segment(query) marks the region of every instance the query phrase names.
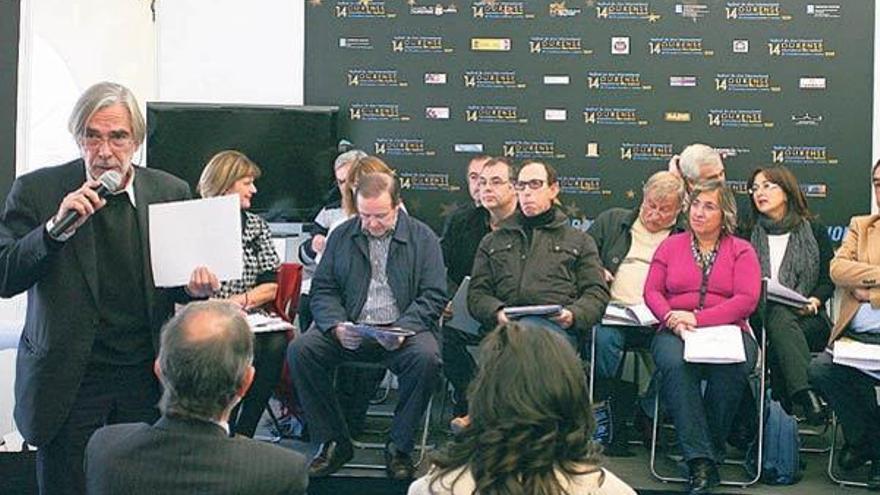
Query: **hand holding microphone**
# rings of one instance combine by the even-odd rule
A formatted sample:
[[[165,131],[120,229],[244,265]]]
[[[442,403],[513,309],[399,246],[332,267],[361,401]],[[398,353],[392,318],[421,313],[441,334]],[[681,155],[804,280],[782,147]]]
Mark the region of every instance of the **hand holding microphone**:
[[[106,172],[97,180],[86,181],[83,186],[65,196],[56,214],[53,218],[54,224],[49,232],[50,237],[57,238],[67,232],[74,230],[84,223],[89,217],[106,204],[105,198],[119,189],[122,184],[122,175],[114,169]]]

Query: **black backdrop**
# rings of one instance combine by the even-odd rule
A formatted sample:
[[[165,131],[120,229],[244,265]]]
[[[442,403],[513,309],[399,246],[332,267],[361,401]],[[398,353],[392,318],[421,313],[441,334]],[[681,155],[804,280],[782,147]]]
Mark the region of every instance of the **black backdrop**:
[[[20,0],[2,0],[0,4],[0,197],[5,197],[15,176],[16,139],[15,134],[15,126],[17,110],[17,88]]]
[[[563,201],[577,225],[584,226],[606,207],[636,205],[642,182],[689,142],[704,142],[725,150],[729,179],[741,195],[749,172],[756,166],[782,162],[794,171],[809,196],[811,206],[831,228],[832,237],[838,241],[850,215],[870,210],[870,187],[867,180],[871,154],[874,2],[750,1],[698,2],[637,1],[533,2],[496,1],[491,4],[463,2],[324,0],[306,5],[306,67],[305,96],[307,104],[340,105],[342,133],[367,151],[381,156],[402,174],[408,208],[437,228],[448,211],[465,200],[464,167],[471,153],[506,154],[515,158],[542,157],[556,166],[563,177]]]

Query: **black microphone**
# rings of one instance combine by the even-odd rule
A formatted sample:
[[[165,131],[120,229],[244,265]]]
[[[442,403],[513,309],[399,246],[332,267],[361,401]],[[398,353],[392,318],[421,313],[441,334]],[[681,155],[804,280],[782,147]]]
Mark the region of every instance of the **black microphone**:
[[[120,188],[122,181],[122,175],[113,169],[103,173],[99,179],[100,185],[94,190],[98,195],[102,199],[112,194]],[[56,238],[60,236],[66,231],[81,217],[78,211],[71,209],[63,216],[61,220],[54,224],[49,233],[51,237]]]

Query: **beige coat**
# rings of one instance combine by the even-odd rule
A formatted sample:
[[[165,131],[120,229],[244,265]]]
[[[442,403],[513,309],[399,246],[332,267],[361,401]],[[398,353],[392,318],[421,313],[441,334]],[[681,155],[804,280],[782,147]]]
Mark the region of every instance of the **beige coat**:
[[[850,222],[849,229],[834,257],[830,263],[830,275],[832,280],[842,291],[839,315],[830,336],[829,344],[838,338],[846,328],[858,310],[860,304],[849,289],[858,288],[868,288],[870,292],[870,301],[873,308],[880,308],[880,215],[854,216]]]

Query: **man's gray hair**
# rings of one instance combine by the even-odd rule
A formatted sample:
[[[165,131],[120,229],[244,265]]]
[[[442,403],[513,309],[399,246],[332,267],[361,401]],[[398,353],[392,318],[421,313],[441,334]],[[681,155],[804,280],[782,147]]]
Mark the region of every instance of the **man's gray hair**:
[[[238,309],[230,303],[219,301],[203,301],[189,304],[163,326],[158,360],[161,374],[160,380],[164,388],[159,407],[163,414],[211,420],[218,420],[233,401],[253,360],[253,335],[248,324]],[[194,332],[194,325],[207,325]],[[200,315],[209,317],[195,321]]]
[[[723,162],[720,154],[712,147],[704,144],[696,143],[688,146],[683,150],[679,156],[679,169],[684,178],[692,183],[697,183],[700,179],[700,169],[706,165],[716,165],[723,168]]]
[[[667,171],[659,171],[652,175],[643,186],[643,199],[648,197],[650,193],[661,197],[674,196],[679,207],[683,206],[685,201],[686,191],[683,179],[674,173]]]
[[[69,118],[68,129],[74,139],[78,141],[85,137],[88,123],[96,112],[116,104],[122,104],[128,111],[131,117],[132,137],[135,144],[139,145],[143,142],[145,135],[145,122],[134,94],[125,86],[111,82],[101,82],[90,87],[78,99]]]
[[[357,149],[353,149],[345,152],[341,154],[335,159],[334,166],[334,171],[339,169],[346,165],[351,164],[360,159],[367,156],[365,152]]]

